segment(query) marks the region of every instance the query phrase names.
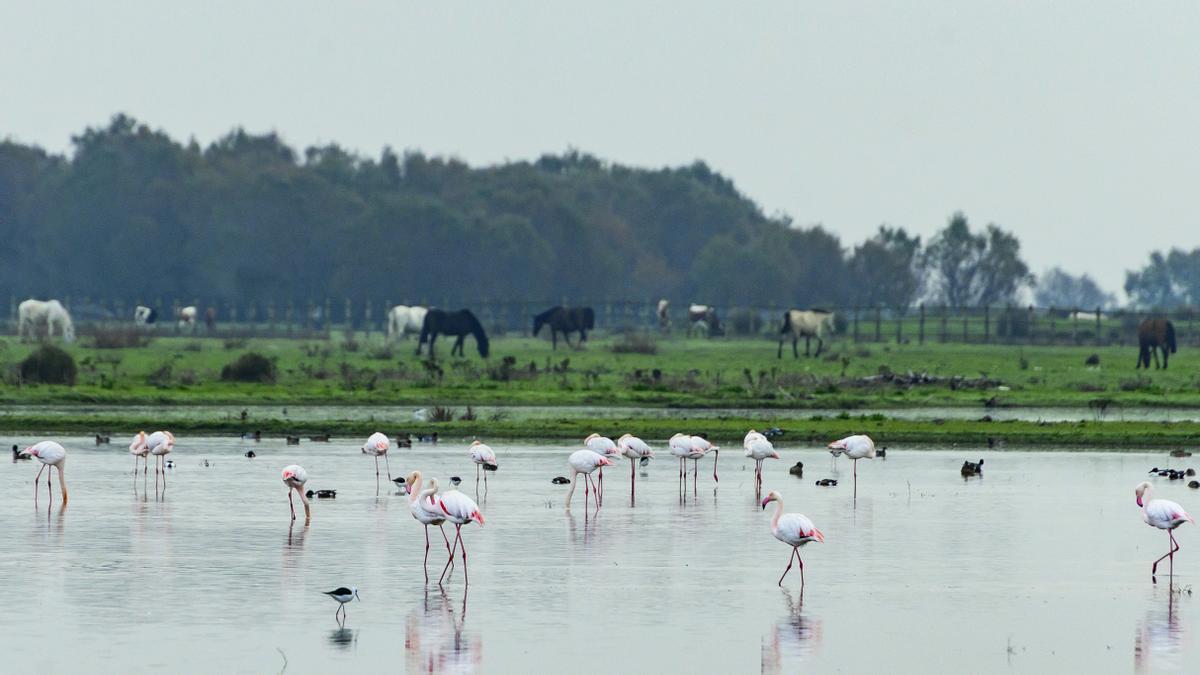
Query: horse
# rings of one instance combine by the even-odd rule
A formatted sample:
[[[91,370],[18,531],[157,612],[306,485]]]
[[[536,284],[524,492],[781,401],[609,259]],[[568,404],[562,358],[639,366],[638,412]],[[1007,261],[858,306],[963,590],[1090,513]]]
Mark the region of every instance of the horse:
[[[557,349],[557,333],[562,332],[569,347],[569,332],[580,332],[579,348],[587,339],[586,331],[594,328],[594,310],[590,307],[572,307],[556,306],[535,316],[533,326],[533,337],[537,336],[544,325],[550,325],[553,349]]]
[[[1166,319],[1158,318],[1156,319],[1147,319],[1140,324],[1138,329],[1139,351],[1136,369],[1144,366],[1149,370],[1151,353],[1154,357],[1155,369],[1159,369],[1158,350],[1162,351],[1162,369],[1168,369],[1168,354],[1177,352],[1175,331],[1171,322]]]
[[[669,306],[669,301],[664,298],[658,301],[656,309],[656,315],[659,325],[661,331],[665,333],[670,331],[671,323],[668,312]]]
[[[398,305],[391,308],[388,313],[388,320],[387,339],[391,342],[397,335],[403,340],[410,332],[419,334],[421,332],[428,309],[426,307]]]
[[[702,329],[707,336],[719,335],[722,334],[722,328],[718,317],[715,308],[707,305],[693,304],[688,307],[688,315],[689,323],[687,333],[689,338],[692,334],[693,330],[698,330]]]
[[[214,331],[216,326],[217,309],[213,307],[208,307],[205,312],[204,321],[205,321],[206,331],[210,333]]]
[[[777,358],[782,358],[782,349],[786,334],[790,333],[792,337],[794,359],[798,357],[797,343],[799,338],[803,336],[806,341],[806,357],[810,356],[810,350],[811,338],[816,337],[818,341],[818,348],[814,357],[818,357],[823,347],[823,339],[822,334],[827,324],[829,332],[833,332],[834,312],[819,309],[811,310],[801,310],[793,309],[785,312],[780,333],[779,346],[777,352]]]
[[[55,326],[65,342],[72,342],[76,339],[73,323],[68,312],[58,300],[54,299],[43,301],[32,299],[28,299],[21,302],[18,307],[18,335],[23,340],[29,337],[37,337],[40,332],[41,325],[45,325],[47,337],[54,337]]]
[[[152,325],[157,321],[158,313],[156,309],[145,306],[139,305],[135,308],[134,315],[134,320],[135,324],[141,326]]]
[[[180,332],[186,327],[191,327],[195,332],[195,324],[198,312],[194,305],[176,308],[175,315],[178,322],[177,327]]]
[[[483,327],[473,313],[466,309],[450,312],[438,309],[430,309],[426,314],[418,340],[416,355],[421,355],[421,346],[428,341],[430,358],[434,357],[434,343],[438,335],[442,333],[458,337],[451,350],[452,357],[457,352],[459,356],[463,356],[463,345],[466,334],[473,334],[481,358],[487,358],[489,353],[489,342]]]

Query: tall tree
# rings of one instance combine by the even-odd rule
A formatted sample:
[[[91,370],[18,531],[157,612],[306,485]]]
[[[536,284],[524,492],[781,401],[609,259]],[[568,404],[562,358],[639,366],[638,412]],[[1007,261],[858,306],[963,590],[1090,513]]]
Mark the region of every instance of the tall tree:
[[[892,228],[881,225],[877,233],[871,238],[855,247],[848,263],[851,286],[851,298],[855,304],[866,306],[880,305],[899,308],[907,308],[915,302],[922,290],[923,272],[921,265],[921,238],[908,235],[903,228]]]
[[[1165,255],[1156,251],[1151,254],[1149,263],[1140,270],[1127,272],[1124,287],[1134,305],[1142,307],[1168,308],[1183,305],[1200,306],[1200,247],[1189,252],[1174,247]]]
[[[1034,295],[1036,304],[1042,307],[1075,308],[1088,309],[1113,307],[1116,303],[1115,296],[1103,290],[1096,281],[1086,274],[1075,276],[1068,273],[1059,267],[1055,267],[1041,275],[1038,279]]]
[[[1013,300],[1019,290],[1032,284],[1034,280],[1027,265],[1020,257],[1020,245],[1016,237],[990,223],[982,233],[972,233],[966,215],[957,211],[950,219],[946,227],[935,236],[926,249],[923,262],[928,272],[932,300],[956,307],[988,305]]]

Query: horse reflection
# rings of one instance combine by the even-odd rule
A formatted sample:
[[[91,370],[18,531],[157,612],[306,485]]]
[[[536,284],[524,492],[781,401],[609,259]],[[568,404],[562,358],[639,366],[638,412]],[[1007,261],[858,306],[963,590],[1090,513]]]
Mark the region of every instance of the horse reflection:
[[[482,640],[480,636],[464,632],[467,598],[465,591],[460,609],[456,612],[457,607],[444,591],[431,595],[427,589],[421,601],[409,615],[406,621],[405,649],[406,653],[406,672],[439,673],[474,673],[480,670],[482,658]]]
[[[821,638],[821,625],[819,620],[804,616],[802,612],[803,596],[802,591],[795,601],[789,589],[785,588],[782,591],[788,613],[787,617],[776,624],[769,635],[763,637],[761,655],[761,673],[772,673],[796,672],[794,667],[797,662],[805,660],[819,649]]]
[[[1179,620],[1176,595],[1181,592],[1177,586],[1167,590],[1167,605],[1165,614],[1161,607],[1152,610],[1139,622],[1134,646],[1135,672],[1142,673],[1183,670],[1182,655],[1185,630]]]

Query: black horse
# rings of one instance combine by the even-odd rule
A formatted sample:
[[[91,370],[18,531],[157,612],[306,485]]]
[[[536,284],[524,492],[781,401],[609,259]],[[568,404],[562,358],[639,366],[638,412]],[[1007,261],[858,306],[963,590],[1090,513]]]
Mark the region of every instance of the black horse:
[[[1153,354],[1156,370],[1159,366],[1158,351],[1162,351],[1162,369],[1167,369],[1168,359],[1168,353],[1176,353],[1176,339],[1174,327],[1169,320],[1159,318],[1143,320],[1138,329],[1139,349],[1137,368],[1145,367],[1149,370],[1151,354]]]
[[[466,309],[451,312],[430,308],[424,320],[418,342],[416,354],[421,355],[421,346],[428,341],[430,358],[434,356],[434,342],[439,334],[458,336],[451,350],[452,357],[456,351],[459,356],[463,356],[463,344],[467,333],[474,336],[480,356],[487,359],[489,352],[489,342],[483,327],[473,313]]]
[[[536,338],[544,324],[549,326],[551,330],[553,350],[557,348],[557,336],[559,332],[563,333],[565,340],[570,347],[569,332],[580,332],[579,347],[587,340],[586,330],[594,329],[594,310],[590,307],[571,307],[557,306],[539,314],[534,317],[533,334]]]

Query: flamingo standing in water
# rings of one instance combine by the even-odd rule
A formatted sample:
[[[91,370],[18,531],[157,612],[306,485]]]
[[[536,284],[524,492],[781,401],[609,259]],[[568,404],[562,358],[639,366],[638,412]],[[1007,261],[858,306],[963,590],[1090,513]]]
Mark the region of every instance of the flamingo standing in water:
[[[300,498],[303,504],[306,516],[306,526],[311,520],[310,504],[303,488],[307,480],[307,474],[304,468],[298,465],[289,465],[282,470],[282,479],[284,483],[289,489],[289,504],[291,511],[291,518],[294,522],[296,518],[292,492],[293,490]]]
[[[719,459],[719,447],[713,444],[703,435],[696,435],[690,436],[677,433],[668,441],[672,454],[680,458],[680,482],[685,485],[686,475],[686,460],[690,459],[694,461],[693,482],[693,487],[695,491],[698,472],[698,461],[710,451],[714,453],[714,470],[713,474],[714,482],[718,481],[717,468],[717,459]]]
[[[471,459],[477,466],[477,485],[481,469],[483,469],[483,478],[486,490],[488,467],[497,467],[498,465],[494,451],[488,446],[478,440],[474,440],[469,449]]]
[[[755,489],[757,495],[761,491],[762,483],[762,468],[764,460],[768,458],[780,459],[780,456],[766,436],[752,429],[747,434],[744,439],[745,456],[755,460]]]
[[[853,435],[830,443],[828,447],[834,456],[843,453],[854,462],[854,498],[856,498],[857,490],[856,476],[857,460],[866,458],[872,459],[877,455],[873,440],[865,435]]]
[[[587,448],[600,455],[611,458],[620,457],[622,453],[615,442],[611,438],[603,437],[596,433],[592,433],[584,441]],[[600,503],[602,504],[603,496],[603,466],[599,467],[597,494]]]
[[[363,454],[372,455],[375,459],[377,481],[379,476],[378,457],[384,456],[388,479],[392,480],[390,473],[390,464],[388,464],[387,454],[390,444],[388,437],[384,434],[379,432],[375,432],[369,436],[366,442],[361,449]]]
[[[585,511],[589,494],[590,474],[597,469],[606,465],[613,465],[613,461],[607,457],[588,449],[582,449],[571,454],[568,458],[568,465],[572,472],[571,481],[571,487],[566,498],[565,506],[569,509],[572,501],[578,475],[583,474],[585,478]],[[598,494],[594,498],[597,508],[601,507]],[[594,484],[590,492],[596,492]]]
[[[1170,575],[1173,579],[1173,554],[1179,550],[1179,546],[1173,536],[1173,530],[1186,522],[1195,523],[1194,519],[1178,504],[1172,501],[1160,499],[1151,499],[1152,487],[1149,482],[1142,482],[1135,489],[1137,505],[1141,507],[1143,520],[1149,525],[1168,532],[1170,544],[1168,553],[1156,560],[1152,566],[1152,582],[1156,583],[1156,572],[1157,564],[1165,558],[1169,559]]]
[[[129,447],[129,451],[135,458],[135,465],[134,472],[135,476],[139,457],[143,459],[143,472],[145,475],[148,471],[148,456],[150,449],[147,443],[147,435],[144,431],[140,431],[133,439]]]
[[[630,460],[631,472],[631,504],[635,495],[635,469],[636,462],[644,459],[653,458],[653,451],[643,440],[630,434],[626,433],[618,439],[617,444],[620,453]]]
[[[25,453],[38,459],[42,464],[35,480],[35,501],[36,503],[38,485],[42,471],[50,467],[47,477],[48,498],[52,501],[51,475],[54,468],[58,468],[59,481],[62,494],[62,503],[64,507],[68,501],[68,492],[63,473],[66,457],[66,449],[58,443],[53,441],[43,441],[25,449]]]
[[[422,475],[420,471],[414,471],[408,476],[406,484],[408,492],[410,512],[415,519],[424,525],[426,546],[424,563],[425,569],[425,579],[428,583],[428,575],[427,564],[430,545],[428,531],[429,525],[436,525],[442,533],[448,553],[452,554],[451,545],[445,533],[443,526],[446,519],[446,515],[437,504],[434,498],[438,491],[438,480],[430,479],[430,487],[422,489]]]
[[[776,512],[771,522],[771,531],[776,538],[792,547],[788,565],[778,583],[781,587],[783,580],[791,569],[793,558],[798,561],[802,580],[802,591],[804,586],[804,565],[799,553],[799,548],[813,541],[824,543],[824,535],[807,516],[796,513],[783,513],[783,503],[780,494],[771,490],[761,503],[763,510],[772,501],[777,502]]]
[[[456,539],[450,550],[450,556],[439,580],[440,585],[453,561],[455,548],[461,549],[464,575],[464,583],[469,586],[469,580],[467,570],[467,553],[461,537],[461,527],[471,522],[477,522],[483,527],[484,518],[476,502],[458,490],[452,490],[448,492],[434,495],[430,498],[445,515],[447,520],[455,524],[456,530]]]
[[[162,473],[165,493],[165,466],[165,456],[171,452],[176,439],[170,431],[156,431],[149,435],[145,441],[150,454],[156,456],[156,486],[157,484],[157,477],[160,472]]]

